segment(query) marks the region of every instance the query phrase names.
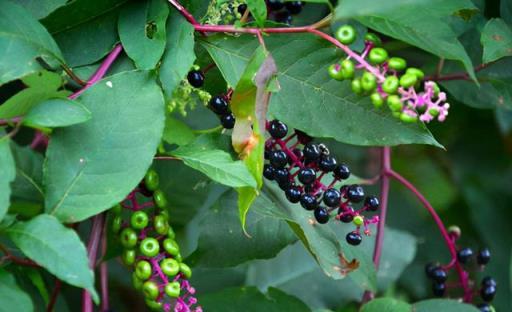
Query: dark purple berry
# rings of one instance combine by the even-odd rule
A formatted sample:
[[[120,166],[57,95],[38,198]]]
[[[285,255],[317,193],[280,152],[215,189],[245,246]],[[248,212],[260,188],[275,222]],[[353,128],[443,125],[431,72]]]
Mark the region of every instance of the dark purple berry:
[[[492,312],[493,310],[491,306],[487,303],[482,303],[477,306],[477,307],[480,311],[481,312]]]
[[[318,223],[323,224],[327,223],[329,220],[329,214],[326,208],[322,207],[317,207],[314,211],[314,216]]]
[[[302,184],[307,185],[311,184],[315,181],[316,177],[316,173],[314,169],[310,168],[303,168],[299,170],[298,178],[299,180]]]
[[[300,203],[303,208],[307,210],[313,210],[317,208],[319,204],[315,196],[305,193],[301,195],[300,199]]]
[[[270,122],[269,130],[268,130],[271,136],[275,139],[280,139],[284,138],[287,134],[288,133],[288,129],[287,125],[282,122],[278,120],[274,120]]]
[[[445,296],[444,295],[446,291],[446,286],[444,283],[440,283],[434,282],[432,288],[434,296],[439,297]]]
[[[473,256],[473,252],[471,248],[463,248],[457,252],[457,258],[460,263],[466,264],[471,258]]]
[[[447,279],[447,273],[442,268],[438,267],[432,272],[432,279],[438,283],[444,283]]]
[[[365,205],[369,211],[377,211],[379,207],[380,203],[378,198],[374,196],[367,196],[365,200]]]
[[[487,276],[483,278],[481,282],[481,286],[485,288],[485,287],[492,286],[496,287],[497,285],[496,281],[491,277],[489,276]]]
[[[349,212],[343,212],[340,216],[340,221],[344,223],[349,223],[353,221],[354,217],[353,213]]]
[[[204,75],[201,71],[195,70],[193,70],[188,73],[187,78],[188,81],[193,87],[198,88],[202,87],[204,83]]]
[[[329,207],[336,207],[340,204],[341,198],[341,193],[336,189],[332,188],[326,190],[323,195],[323,202]]]
[[[478,254],[477,257],[477,263],[480,265],[485,265],[489,263],[491,256],[490,250],[487,248],[482,248],[484,249],[480,249]]]
[[[347,188],[346,192],[346,196],[350,202],[356,203],[361,202],[364,198],[365,197],[364,190],[360,185],[351,185]]]
[[[275,176],[275,168],[268,164],[265,164],[264,167],[263,171],[263,175],[266,179],[271,180],[273,180]]]
[[[209,104],[209,108],[215,113],[219,115],[224,115],[228,114],[229,110],[229,107],[227,101],[221,96],[215,96],[210,99]]]
[[[336,165],[337,163],[335,158],[331,156],[327,155],[323,155],[320,159],[319,166],[320,170],[321,170],[324,172],[329,172],[333,171],[336,167]]]
[[[297,187],[292,187],[287,190],[286,190],[285,194],[288,200],[292,203],[298,203],[300,200],[302,195],[300,189]]]
[[[346,236],[346,241],[351,245],[355,246],[359,245],[362,241],[362,236],[358,233],[354,231],[355,232],[349,232]]]
[[[270,157],[269,159],[270,163],[274,168],[281,169],[285,167],[286,166],[288,162],[288,158],[285,152],[281,150],[277,150],[270,153]]]
[[[440,268],[436,265],[432,263],[428,263],[425,267],[425,272],[427,276],[428,277],[433,279],[434,277],[434,271]]]
[[[299,130],[295,130],[295,134],[296,132],[298,142],[304,145],[312,141],[312,137],[308,135],[304,132]]]
[[[282,0],[267,0],[268,5],[271,10],[276,11],[281,10],[284,6],[284,4]]]
[[[311,162],[317,161],[320,158],[321,154],[319,147],[315,144],[310,142],[311,143],[308,143],[304,146],[303,151],[304,157],[306,161]]]
[[[278,184],[281,190],[286,191],[290,188],[292,187],[292,185],[290,181],[288,180],[284,180],[282,181],[278,181]]]
[[[496,294],[496,287],[491,285],[488,286],[483,288],[480,291],[481,298],[486,302],[491,302],[494,298]]]
[[[302,1],[292,1],[290,2],[286,2],[285,5],[287,10],[292,14],[298,14],[301,12],[303,4]]]
[[[235,117],[232,113],[228,113],[230,114],[222,115],[220,119],[221,123],[221,125],[226,129],[233,129],[235,125]]]
[[[278,183],[285,182],[290,180],[289,171],[285,168],[281,168],[283,169],[275,169],[274,174],[274,178]]]
[[[335,178],[340,179],[345,179],[349,178],[350,174],[350,171],[348,167],[344,164],[339,164],[333,171]]]
[[[237,9],[238,13],[242,15],[244,14],[247,9],[247,5],[245,4],[240,4]]]

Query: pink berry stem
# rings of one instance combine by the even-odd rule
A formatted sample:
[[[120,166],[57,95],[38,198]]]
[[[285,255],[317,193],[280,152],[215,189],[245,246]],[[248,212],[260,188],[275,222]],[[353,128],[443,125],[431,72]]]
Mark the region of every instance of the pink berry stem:
[[[378,269],[382,253],[382,249],[384,240],[384,235],[386,219],[388,202],[389,190],[389,178],[386,173],[391,171],[391,147],[384,147],[382,150],[382,166],[381,170],[384,174],[382,175],[381,186],[381,196],[380,205],[379,222],[377,228],[376,242],[374,248],[373,261],[375,265],[376,269]]]
[[[105,213],[97,214],[93,219],[92,223],[93,221],[90,237],[87,248],[88,255],[89,261],[89,267],[94,270],[96,264],[97,254],[102,234],[104,227],[105,217]],[[82,295],[82,312],[93,312],[93,306],[91,296],[87,290],[83,290]]]

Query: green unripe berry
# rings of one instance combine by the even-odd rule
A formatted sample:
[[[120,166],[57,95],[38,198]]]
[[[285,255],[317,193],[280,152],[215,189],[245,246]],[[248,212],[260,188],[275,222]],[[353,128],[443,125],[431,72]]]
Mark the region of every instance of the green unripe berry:
[[[188,279],[190,279],[192,275],[192,271],[189,266],[184,263],[180,263],[180,272]]]
[[[144,181],[146,188],[151,191],[155,191],[158,189],[159,185],[159,177],[157,173],[152,169],[146,173],[144,180]]]
[[[418,80],[419,81],[423,80],[424,76],[425,76],[423,71],[417,68],[411,67],[406,70],[406,74],[412,74],[416,76]]]
[[[407,63],[405,59],[398,57],[391,57],[388,61],[388,66],[389,68],[394,70],[399,71],[406,69],[407,65]]]
[[[174,259],[170,258],[165,259],[160,262],[160,267],[163,273],[168,276],[171,277],[175,276],[180,270],[180,267],[179,262]]]
[[[139,279],[144,280],[150,279],[148,278],[151,277],[152,271],[152,267],[150,263],[148,261],[142,260],[137,263],[135,269],[135,273]]]
[[[375,92],[370,95],[370,98],[373,104],[376,108],[380,108],[384,103],[384,99],[382,97],[378,92]]]
[[[430,108],[432,109],[429,109],[428,113],[433,117],[437,117],[439,114],[439,110],[434,108]]]
[[[396,118],[400,118],[401,112],[399,111],[393,111],[392,114],[392,116]]]
[[[174,239],[175,237],[176,236],[174,231],[172,227],[170,225],[167,233],[167,237],[171,239]]]
[[[354,77],[355,70],[355,66],[353,62],[350,60],[345,60],[339,65],[341,65],[341,69],[340,71],[344,79],[350,79]]]
[[[154,228],[157,233],[161,235],[165,235],[168,233],[169,225],[167,220],[165,216],[162,215],[158,215],[154,217]]]
[[[147,299],[155,300],[158,297],[159,293],[159,289],[156,283],[152,281],[147,281],[143,284],[142,289],[142,290],[144,294]]]
[[[377,47],[372,49],[369,54],[369,59],[371,63],[376,64],[381,64],[386,61],[388,57],[388,53],[385,49]]]
[[[395,76],[388,76],[382,85],[382,90],[388,94],[394,94],[397,92],[399,85],[399,79]]]
[[[125,248],[132,248],[136,246],[138,238],[137,233],[131,228],[126,228],[121,231],[120,237],[121,243]]]
[[[125,265],[130,266],[134,264],[135,262],[136,254],[135,250],[129,249],[128,250],[124,250],[122,256],[122,260]]]
[[[387,104],[390,109],[394,112],[398,112],[402,110],[403,106],[402,102],[400,101],[400,97],[397,95],[389,95],[387,99]]]
[[[143,211],[138,211],[134,213],[133,213],[130,220],[131,226],[135,229],[140,230],[145,228],[149,223],[149,218],[147,214]]]
[[[437,97],[438,96],[441,90],[440,89],[438,85],[436,84],[438,83],[432,82],[433,86],[434,93]]]
[[[155,203],[157,207],[162,209],[166,207],[168,202],[164,194],[161,190],[156,190],[153,195],[153,198]]]
[[[168,238],[163,241],[163,247],[165,251],[169,254],[173,256],[175,256],[179,254],[179,247],[177,243],[173,239],[169,238]]]
[[[153,311],[162,311],[162,302],[158,302],[153,300],[150,300],[146,299],[145,302],[149,309]]]
[[[183,262],[183,259],[181,254],[179,253],[173,258],[176,258],[174,259],[180,263]]]
[[[359,79],[353,79],[351,83],[351,88],[354,93],[359,95],[360,94],[364,91],[362,89],[361,80]]]
[[[113,218],[112,223],[112,230],[114,233],[118,233],[121,229],[123,220],[122,220],[121,216],[117,216]]]
[[[154,238],[148,237],[150,238],[145,238],[140,244],[140,252],[144,255],[148,257],[154,257],[159,254],[160,249],[159,242]]]
[[[418,119],[417,116],[412,116],[404,112],[403,111],[400,115],[400,120],[407,123],[412,123],[417,122]]]
[[[359,215],[354,217],[353,222],[356,226],[360,226],[363,225],[364,221],[364,218],[361,216]]]
[[[339,71],[338,69],[338,65],[336,64],[331,64],[328,69],[329,75],[332,79],[339,80],[339,81],[343,80],[343,76],[340,69]]]
[[[355,28],[349,25],[345,25],[343,26],[342,26],[336,31],[335,36],[338,41],[345,45],[349,45],[353,43],[356,39],[356,33]]]
[[[180,295],[180,291],[181,287],[179,282],[175,281],[176,282],[171,282],[166,285],[165,288],[165,293],[170,297],[174,298],[178,298]]]
[[[115,215],[120,215],[122,211],[122,206],[119,204],[117,204],[111,208],[112,213],[117,214]]]
[[[408,88],[414,86],[416,83],[418,81],[416,76],[415,75],[406,73],[400,79],[400,85],[405,88]]]
[[[364,38],[366,42],[370,42],[373,43],[374,46],[380,46],[382,42],[381,40],[376,34],[372,33],[369,33],[365,34]]]
[[[138,277],[136,273],[134,272],[132,275],[132,283],[134,287],[136,290],[140,290],[141,289],[144,282],[144,281],[139,278]]]
[[[366,72],[362,75],[361,80],[361,86],[364,91],[370,92],[374,90],[376,88],[377,84],[377,80],[375,76],[371,73],[370,72]]]

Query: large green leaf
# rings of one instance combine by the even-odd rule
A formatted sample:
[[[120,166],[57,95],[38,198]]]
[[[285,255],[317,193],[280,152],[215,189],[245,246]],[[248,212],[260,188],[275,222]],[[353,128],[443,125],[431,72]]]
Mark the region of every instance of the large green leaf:
[[[267,6],[264,0],[248,0],[247,2],[247,6],[252,16],[255,20],[258,25],[258,26],[262,27],[266,24],[265,23],[267,16]]]
[[[0,312],[24,311],[29,312],[33,311],[34,307],[31,299],[29,295],[22,290],[17,284],[15,279],[13,275],[6,271],[0,268],[0,293],[2,294],[0,297]]]
[[[361,312],[410,312],[412,308],[411,305],[405,302],[401,301],[391,298],[378,298],[371,301],[366,304],[362,307]]]
[[[171,154],[181,159],[189,166],[204,173],[213,180],[219,183],[232,187],[256,187],[256,181],[242,161],[234,159],[232,155],[225,151],[222,147],[221,139],[220,135],[211,134],[211,135],[206,134],[199,137],[192,143],[174,150]]]
[[[0,86],[4,83],[42,70],[42,65],[35,58],[42,57],[45,61],[53,63],[57,61],[63,62],[63,57],[56,43],[44,27],[26,10],[21,6],[8,1],[0,1],[0,49],[2,52],[2,58],[0,58]]]
[[[375,14],[393,12],[400,9],[405,6],[415,5],[422,4],[427,4],[432,2],[432,0],[405,0],[385,1],[363,0],[344,0],[339,2],[337,6],[336,5],[335,16],[339,19],[352,18],[360,16],[367,16]]]
[[[461,303],[455,300],[443,299],[431,299],[427,300],[418,302],[413,305],[413,311],[418,312],[429,312],[433,311],[454,312],[478,312],[479,310],[474,305],[466,304]]]
[[[166,39],[166,21],[169,14],[169,6],[167,2],[162,0],[152,0],[145,2],[133,2],[124,7],[119,17],[118,27],[120,39],[127,54],[135,63],[138,69],[152,69],[156,66],[164,51]]]
[[[0,221],[3,219],[7,212],[10,202],[11,187],[10,184],[14,180],[16,176],[16,172],[15,165],[11,150],[9,145],[10,141],[5,132],[3,128],[0,128],[0,193]]]
[[[58,8],[64,5],[69,1],[65,0],[17,0],[18,3],[22,4],[24,8],[28,10],[35,18],[40,19],[45,17]]]
[[[87,253],[85,247],[76,232],[72,229],[68,228],[63,225],[53,216],[43,214],[27,222],[19,222],[6,230],[9,237],[26,256],[38,263],[60,279],[72,285],[87,289],[92,295],[97,303],[99,299],[94,287],[94,273],[89,267]]]
[[[119,74],[103,79],[82,94],[79,98],[81,102],[92,114],[92,119],[85,123],[69,127],[56,129],[51,138],[47,151],[47,160],[45,165],[44,178],[46,189],[45,210],[65,223],[80,221],[105,210],[122,200],[141,180],[151,163],[160,140],[164,125],[164,117],[163,96],[153,77],[146,71],[133,71]]]
[[[196,135],[194,132],[186,123],[171,116],[167,116],[163,135],[162,139],[169,144],[184,145],[188,144],[192,142],[196,139]]]
[[[51,128],[56,127],[63,127],[85,122],[91,118],[91,114],[89,110],[82,105],[79,101],[72,101],[68,99],[49,99],[40,103],[30,110],[27,115],[23,119],[23,124],[29,126],[38,128],[45,127]]]
[[[496,18],[488,21],[487,23],[482,31],[481,42],[483,46],[484,50],[483,57],[483,63],[488,63],[494,61],[503,57],[512,55],[512,30],[502,19]]]
[[[407,124],[400,121],[387,110],[376,110],[367,98],[354,95],[348,82],[341,83],[330,78],[326,71],[329,65],[339,60],[340,55],[330,44],[311,35],[304,34],[284,37],[276,35],[266,38],[266,44],[277,64],[279,82],[282,90],[272,96],[269,110],[271,114],[287,123],[291,127],[300,129],[315,137],[330,137],[342,142],[358,145],[391,145],[417,143],[439,145],[426,128],[420,124]],[[247,36],[234,38],[218,36],[200,41],[209,52],[230,86],[236,85],[250,57],[258,45],[257,40]]]

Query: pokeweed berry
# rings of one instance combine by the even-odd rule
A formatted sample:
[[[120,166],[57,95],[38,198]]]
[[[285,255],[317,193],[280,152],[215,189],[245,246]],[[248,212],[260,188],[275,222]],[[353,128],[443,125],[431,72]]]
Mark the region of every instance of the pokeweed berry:
[[[352,231],[354,232],[349,232],[346,236],[346,241],[351,245],[355,246],[359,245],[362,241],[362,237],[358,232]]]
[[[162,215],[158,215],[156,216],[155,216],[153,221],[153,225],[155,232],[161,235],[165,235],[168,231],[169,226],[166,218]]]
[[[132,228],[139,230],[144,229],[149,223],[149,218],[147,214],[143,211],[138,211],[131,215],[130,222]]]
[[[397,57],[391,57],[388,61],[388,66],[389,68],[397,71],[401,71],[406,69],[407,67],[407,62],[403,58]],[[393,77],[395,76],[391,76],[389,77]]]
[[[339,218],[341,222],[345,223],[349,223],[353,222],[354,218],[354,209],[351,207],[348,208],[342,211],[339,211]]]
[[[344,79],[351,79],[354,77],[355,71],[355,64],[350,60],[346,59],[340,63],[340,70],[341,74]]]
[[[157,207],[162,208],[160,209],[166,208],[168,203],[165,194],[160,190],[156,190],[153,194],[153,199]]]
[[[377,211],[380,205],[380,203],[378,198],[374,196],[367,196],[365,200],[365,208],[366,206],[368,210],[373,211]]]
[[[149,191],[153,192],[158,189],[159,185],[159,177],[157,173],[152,169],[150,169],[146,174],[144,180],[144,184]]]
[[[336,167],[333,171],[334,177],[338,179],[348,179],[350,176],[350,169],[344,164],[340,164],[336,166]]]
[[[246,12],[247,8],[247,4],[243,3],[239,5],[238,4],[237,11],[240,15],[242,15]]]
[[[435,282],[439,283],[443,283],[446,282],[447,278],[447,274],[446,271],[439,267],[437,267],[432,273],[432,278]]]
[[[336,31],[335,36],[338,41],[345,45],[349,45],[353,43],[356,39],[356,33],[355,28],[349,25],[343,25]]]
[[[459,262],[465,264],[472,258],[473,254],[473,252],[471,248],[463,248],[457,252],[457,258]]]
[[[361,86],[364,91],[369,92],[373,91],[377,86],[377,80],[375,76],[372,73],[368,72],[364,72],[361,78]]]
[[[481,282],[481,286],[484,288],[490,286],[496,287],[497,285],[496,281],[491,277],[489,276],[487,276],[483,278]]]
[[[329,76],[333,79],[338,80],[340,81],[344,79],[344,76],[341,70],[341,69],[340,65],[336,64],[333,64],[329,66],[328,70]]]
[[[305,193],[301,195],[300,199],[300,203],[303,208],[307,210],[313,210],[317,208],[319,204],[315,196],[310,194]]]
[[[398,90],[399,84],[400,86],[399,79],[395,76],[390,76],[388,77],[387,77],[382,85],[382,90],[388,94],[395,94]]]
[[[177,282],[171,282],[165,286],[165,292],[168,296],[173,298],[177,298],[180,296],[181,288],[180,284]]]
[[[480,311],[481,312],[495,312],[494,308],[489,304],[487,303],[482,303],[477,306],[477,307]]]
[[[229,107],[227,102],[223,96],[213,96],[210,100],[208,106],[213,112],[219,115],[224,115],[228,114],[229,110]]]
[[[490,285],[487,286],[483,287],[480,292],[480,295],[483,301],[484,300],[486,302],[492,302],[496,294],[496,286]]]
[[[414,74],[407,73],[400,77],[400,86],[404,87],[405,88],[409,88],[413,86],[417,83],[418,79]]]
[[[440,283],[434,282],[432,288],[433,293],[436,297],[440,297],[444,296],[444,295],[446,291],[446,284],[444,283]]]
[[[351,85],[352,92],[359,95],[362,94],[363,90],[361,82],[361,79],[357,79],[357,78],[352,80]]]
[[[281,139],[285,137],[288,133],[288,128],[286,124],[278,120],[274,120],[270,122],[270,123],[268,131],[273,138],[277,139]]]
[[[122,256],[122,260],[125,265],[130,266],[134,264],[135,263],[136,253],[134,250],[128,249],[126,250],[124,250]]]
[[[320,206],[315,209],[314,212],[315,219],[316,219],[318,223],[323,224],[327,223],[329,220],[329,214],[326,208]]]
[[[353,221],[354,224],[359,227],[360,226],[364,224],[364,218],[362,216],[358,215],[356,216],[354,216]]]
[[[436,271],[439,267],[436,265],[432,263],[428,263],[425,267],[425,272],[427,276],[428,277],[432,279],[434,278],[434,271]]]
[[[220,117],[221,125],[226,129],[233,129],[235,125],[236,120],[235,116],[231,113],[226,113],[228,114],[223,115]]]
[[[145,280],[149,279],[152,274],[152,269],[151,265],[148,261],[142,260],[138,262],[135,267],[135,273],[137,277],[141,280]]]
[[[302,10],[303,5],[302,1],[288,1],[290,2],[285,2],[285,6],[288,12],[295,15],[295,14],[299,14]]]
[[[305,185],[308,185],[314,182],[316,178],[316,173],[314,169],[310,168],[304,168],[299,170],[298,178],[301,183]]]
[[[318,165],[320,170],[324,172],[329,172],[333,171],[336,167],[337,163],[335,158],[329,155],[322,155],[321,157]]]
[[[271,165],[275,168],[280,169],[284,168],[288,163],[288,158],[287,154],[284,151],[278,150],[276,151],[271,152],[269,160]]]
[[[299,188],[294,186],[293,186],[284,192],[288,200],[292,203],[298,203],[300,200],[302,194]]]
[[[276,22],[285,24],[290,25],[292,22],[292,16],[290,12],[288,11],[280,11],[282,12],[278,12],[275,16],[275,20]]]
[[[484,265],[488,264],[491,258],[491,254],[489,249],[487,248],[483,248],[485,249],[480,249],[477,256],[477,263],[480,265]]]
[[[284,2],[281,0],[267,0],[267,3],[270,9],[276,11],[277,11],[281,10],[284,6]]]
[[[127,228],[123,229],[120,235],[121,244],[126,248],[132,248],[136,246],[138,238],[137,233],[131,228]]]
[[[271,180],[273,180],[275,175],[275,171],[274,167],[273,167],[269,164],[265,164],[264,167],[263,171],[263,175],[266,179]]]
[[[346,192],[346,196],[350,202],[356,203],[361,202],[364,198],[365,197],[364,190],[360,185],[351,185],[347,188]]]
[[[159,253],[160,249],[159,242],[154,238],[145,238],[140,244],[140,252],[144,255],[148,257],[153,257],[157,255]]]
[[[153,300],[157,298],[160,293],[158,286],[155,282],[151,281],[148,281],[144,283],[142,289],[144,294],[146,298],[151,299]]]
[[[168,238],[163,241],[163,247],[167,253],[168,253],[173,256],[177,256],[179,253],[179,247],[176,241],[175,242],[172,238]]]
[[[289,173],[287,169],[285,168],[281,169],[276,169],[274,175],[274,179],[279,183],[289,182]]]
[[[160,262],[160,267],[163,273],[168,276],[170,277],[174,277],[180,270],[179,262],[174,259],[170,258],[166,259],[165,259]]]
[[[388,53],[385,49],[377,47],[370,50],[369,55],[369,59],[371,63],[376,64],[381,64],[385,62],[386,61],[388,57]]]
[[[384,103],[384,99],[383,98],[379,92],[374,92],[370,95],[370,99],[373,105],[377,108],[378,108],[382,107]]]
[[[323,203],[329,207],[336,207],[340,204],[341,198],[341,194],[337,189],[331,188],[325,191],[323,195]]]
[[[303,151],[304,157],[307,162],[312,162],[316,161],[320,158],[321,154],[319,147],[315,144],[310,142],[311,143],[308,143],[304,146]]]
[[[366,33],[364,37],[364,40],[369,43],[370,43],[374,46],[379,46],[383,43],[382,42],[379,36],[373,33]]]
[[[204,78],[204,74],[201,71],[197,70],[191,70],[187,75],[187,79],[190,84],[191,85],[196,88],[199,88],[203,86],[205,77]]]

